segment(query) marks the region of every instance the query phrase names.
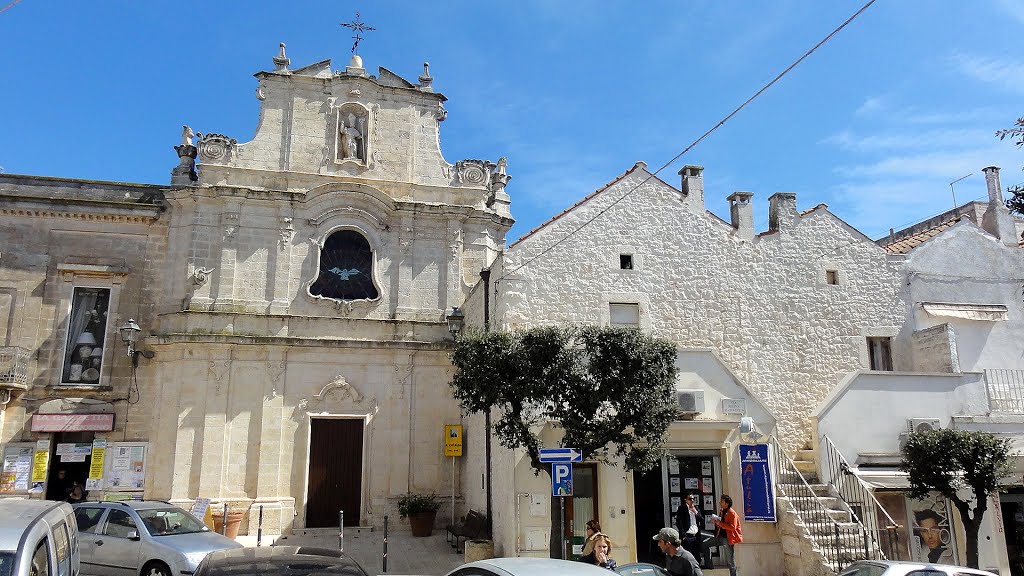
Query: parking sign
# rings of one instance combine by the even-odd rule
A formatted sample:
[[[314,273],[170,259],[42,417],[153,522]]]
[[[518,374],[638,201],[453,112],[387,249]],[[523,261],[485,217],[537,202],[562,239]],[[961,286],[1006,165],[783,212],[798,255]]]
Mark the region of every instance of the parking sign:
[[[573,486],[572,465],[569,463],[554,463],[551,470],[552,488],[552,496],[573,496]]]

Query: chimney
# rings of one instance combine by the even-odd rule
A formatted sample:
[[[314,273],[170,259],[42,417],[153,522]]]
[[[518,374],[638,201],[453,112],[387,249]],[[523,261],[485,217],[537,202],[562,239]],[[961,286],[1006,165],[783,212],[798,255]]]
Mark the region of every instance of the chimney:
[[[704,198],[703,179],[702,175],[703,167],[694,165],[686,165],[678,172],[682,177],[682,182],[681,187],[684,198],[684,203],[691,212],[699,214],[703,213],[705,209]]]
[[[791,227],[798,215],[797,211],[796,194],[791,192],[778,192],[769,197],[769,231],[778,231],[787,229]]]
[[[1018,246],[1020,241],[1017,236],[1014,220],[1004,202],[999,175],[999,167],[990,166],[983,169],[986,180],[989,202],[982,220],[982,228],[1000,240],[1002,244],[1012,247]]]
[[[749,192],[737,191],[726,198],[730,204],[731,222],[732,226],[736,229],[738,237],[743,240],[752,240],[754,235],[753,220],[753,213],[751,201],[753,193]]]

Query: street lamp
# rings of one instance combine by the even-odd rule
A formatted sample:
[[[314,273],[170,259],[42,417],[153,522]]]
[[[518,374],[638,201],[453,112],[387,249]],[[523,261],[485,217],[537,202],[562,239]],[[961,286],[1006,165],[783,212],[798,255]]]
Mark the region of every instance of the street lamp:
[[[141,331],[140,326],[132,319],[128,319],[124,325],[119,328],[120,335],[127,348],[127,354],[130,358],[135,356],[135,344]]]
[[[456,340],[459,334],[463,330],[465,319],[463,312],[457,307],[453,307],[452,312],[447,315],[446,318],[449,330],[453,337],[453,340]]]

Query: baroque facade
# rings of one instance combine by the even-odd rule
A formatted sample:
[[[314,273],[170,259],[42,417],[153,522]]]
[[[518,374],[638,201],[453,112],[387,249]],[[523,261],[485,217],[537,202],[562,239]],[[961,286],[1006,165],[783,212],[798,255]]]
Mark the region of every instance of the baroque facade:
[[[500,250],[511,224],[505,160],[445,162],[440,149],[440,123],[445,119],[444,96],[434,91],[428,66],[416,85],[383,68],[371,76],[356,55],[344,70],[333,71],[329,60],[293,70],[282,45],[272,71],[257,73],[261,117],[253,140],[242,143],[227,135],[183,130],[170,186],[143,186],[3,176],[5,249],[0,263],[7,346],[18,356],[23,377],[4,412],[2,441],[12,454],[49,440],[48,480],[58,467],[72,467],[76,476],[87,474],[74,450],[87,462],[99,454],[81,445],[144,449],[133,486],[117,486],[108,462],[104,480],[90,477],[94,495],[123,490],[183,503],[202,496],[246,512],[253,527],[261,508],[266,531],[337,525],[340,509],[347,525],[380,525],[398,496],[409,491],[444,493],[452,488],[443,453],[443,425],[460,419],[449,390],[451,337],[445,319]],[[117,330],[131,317],[142,327],[137,355],[127,356]],[[72,415],[113,414],[112,422],[88,428]],[[8,493],[29,492],[35,480],[12,476]],[[52,412],[65,428],[56,431],[32,425]],[[102,361],[90,362],[94,348],[102,348]],[[101,292],[73,292],[80,286]]]

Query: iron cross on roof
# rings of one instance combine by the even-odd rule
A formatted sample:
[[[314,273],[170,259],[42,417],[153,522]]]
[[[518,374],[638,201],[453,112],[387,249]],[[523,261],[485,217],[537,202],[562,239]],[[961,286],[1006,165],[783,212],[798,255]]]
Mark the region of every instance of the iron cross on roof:
[[[356,54],[359,42],[363,39],[362,33],[376,30],[375,28],[367,25],[360,20],[360,13],[356,11],[356,16],[354,21],[340,23],[341,26],[349,28],[353,31],[353,37],[354,41],[351,53]]]

